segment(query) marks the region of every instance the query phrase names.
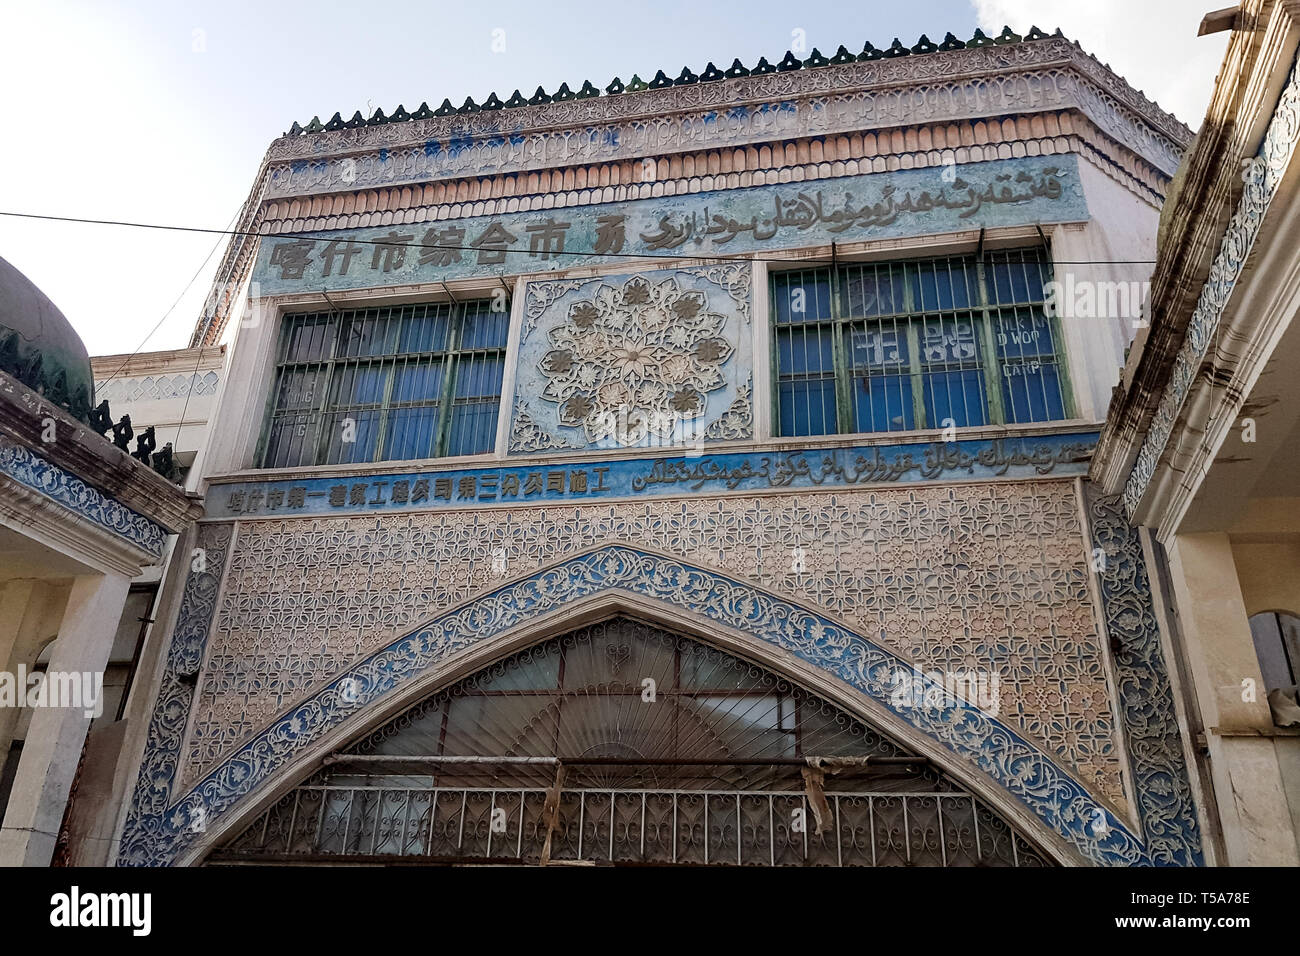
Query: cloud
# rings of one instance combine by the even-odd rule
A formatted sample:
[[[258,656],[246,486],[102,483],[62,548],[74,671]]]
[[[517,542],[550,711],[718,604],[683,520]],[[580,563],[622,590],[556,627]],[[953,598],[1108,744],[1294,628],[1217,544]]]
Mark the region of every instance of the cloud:
[[[1134,86],[1195,130],[1200,126],[1226,49],[1228,32],[1197,38],[1196,29],[1205,13],[1222,5],[1222,0],[1086,0],[970,0],[980,26],[986,31],[999,31],[1008,24],[1021,35],[1034,24],[1051,33],[1057,27]]]

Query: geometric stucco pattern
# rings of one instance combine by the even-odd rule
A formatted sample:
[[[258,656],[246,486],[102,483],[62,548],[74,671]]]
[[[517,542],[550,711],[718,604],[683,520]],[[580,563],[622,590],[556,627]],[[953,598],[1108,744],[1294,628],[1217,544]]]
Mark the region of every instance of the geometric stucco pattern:
[[[217,611],[182,765],[184,781],[195,781],[281,714],[344,670],[433,614],[517,576],[597,545],[621,541],[684,557],[826,611],[920,670],[992,672],[999,680],[999,719],[1047,752],[1085,786],[1122,812],[1126,812],[1115,722],[1088,583],[1088,556],[1072,481],[1034,480],[831,493],[703,497],[586,505],[421,513],[398,516],[251,521],[241,523]]]
[[[201,373],[195,372],[188,375],[163,375],[124,379],[110,379],[96,383],[95,394],[97,399],[126,403],[212,395],[216,393],[219,377],[216,371]]]
[[[896,655],[824,615],[688,560],[665,556],[626,545],[610,544],[577,554],[481,594],[431,618],[362,659],[283,714],[191,786],[174,787],[175,778],[162,772],[139,784],[117,862],[126,865],[167,864],[200,847],[209,828],[286,770],[286,765],[393,694],[487,643],[583,600],[613,591],[632,594],[678,613],[688,609],[755,642],[782,650],[849,686],[867,705],[882,708],[986,777],[1088,861],[1103,865],[1157,865],[1133,830],[1052,759],[989,712],[961,700],[906,705],[892,699],[892,677],[905,664]],[[174,753],[178,741],[164,713],[170,702],[161,699],[151,724],[149,751]]]

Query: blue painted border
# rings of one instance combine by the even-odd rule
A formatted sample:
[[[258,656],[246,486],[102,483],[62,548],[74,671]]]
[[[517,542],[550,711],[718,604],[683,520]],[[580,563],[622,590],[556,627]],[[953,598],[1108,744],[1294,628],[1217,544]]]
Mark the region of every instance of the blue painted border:
[[[124,541],[156,558],[161,557],[167,533],[162,527],[100,492],[66,470],[48,461],[28,448],[0,434],[0,473],[57,503],[115,535]]]
[[[497,467],[213,484],[206,496],[207,518],[351,515],[446,507],[480,507],[597,500],[636,496],[850,487],[943,480],[1024,478],[1085,475],[1099,433],[1083,432],[965,440],[947,443],[878,445],[789,452],[772,451],[542,464],[507,462]],[[391,499],[396,483],[406,483],[404,502]],[[301,506],[289,505],[293,489],[303,489]],[[519,490],[508,498],[501,493],[508,478]],[[415,485],[422,481],[427,485],[420,500],[414,500]],[[582,474],[582,490],[574,491],[573,474]],[[490,499],[483,478],[492,479]],[[538,490],[526,493],[530,477]]]
[[[1092,543],[1104,556],[1104,564],[1097,574],[1106,633],[1112,642],[1121,726],[1125,735],[1137,807],[1148,852],[1155,863],[1183,866],[1204,865],[1200,830],[1189,779],[1189,774],[1150,587],[1150,581],[1138,529],[1129,524],[1119,497],[1103,497],[1089,484],[1085,495]]]

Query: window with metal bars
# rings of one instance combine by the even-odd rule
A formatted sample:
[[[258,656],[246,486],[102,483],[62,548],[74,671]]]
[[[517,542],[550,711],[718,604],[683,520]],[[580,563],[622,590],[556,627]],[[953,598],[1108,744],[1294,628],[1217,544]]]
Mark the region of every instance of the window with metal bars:
[[[1042,248],[959,256],[774,272],[771,277],[775,419],[778,436],[891,431],[1060,420],[1073,415],[1058,321],[1043,312],[1044,288],[1052,269]]]
[[[281,332],[271,410],[262,459],[264,467],[373,462],[477,454],[494,450],[510,313],[492,310],[489,301],[455,302],[285,315]]]

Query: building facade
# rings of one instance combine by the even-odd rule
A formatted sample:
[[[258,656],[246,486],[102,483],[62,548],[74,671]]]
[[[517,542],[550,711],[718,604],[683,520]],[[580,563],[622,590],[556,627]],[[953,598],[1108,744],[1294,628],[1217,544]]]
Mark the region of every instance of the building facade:
[[[1197,865],[1216,860],[1196,744],[1144,541],[1119,500],[1086,480],[1107,403],[1141,316],[1162,204],[1191,132],[1063,36],[1003,34],[812,55],[570,89],[298,124],[271,145],[192,346],[227,346],[207,443],[196,468],[206,512],[171,560],[153,631],[160,637],[120,760],[136,780],[120,806],[113,859],[122,866],[255,862],[485,861],[795,865]]]
[[[1201,133],[1163,213],[1158,259],[1151,286],[1151,321],[1131,352],[1091,470],[1102,490],[1122,497],[1124,514],[1142,529],[1150,559],[1167,568],[1157,598],[1168,605],[1176,658],[1189,688],[1186,705],[1216,798],[1212,810],[1227,864],[1300,866],[1300,712],[1296,700],[1300,658],[1300,533],[1295,454],[1300,440],[1300,400],[1293,375],[1300,337],[1296,329],[1297,165],[1294,161],[1300,98],[1295,62],[1300,38],[1300,7],[1293,3],[1251,1],[1226,14],[1233,34]]]
[[[143,429],[132,451],[130,418],[112,421],[105,400],[95,407],[95,383],[86,349],[66,318],[41,291],[7,262],[0,259],[0,754],[5,755],[0,780],[0,865],[48,865],[60,856],[67,832],[70,796],[79,786],[91,723],[112,724],[121,704],[140,625],[130,634],[129,622],[142,612],[131,581],[146,580],[182,531],[201,513],[202,504],[163,475],[167,455],[153,455],[153,430]],[[116,765],[115,756],[105,761],[110,779]]]

